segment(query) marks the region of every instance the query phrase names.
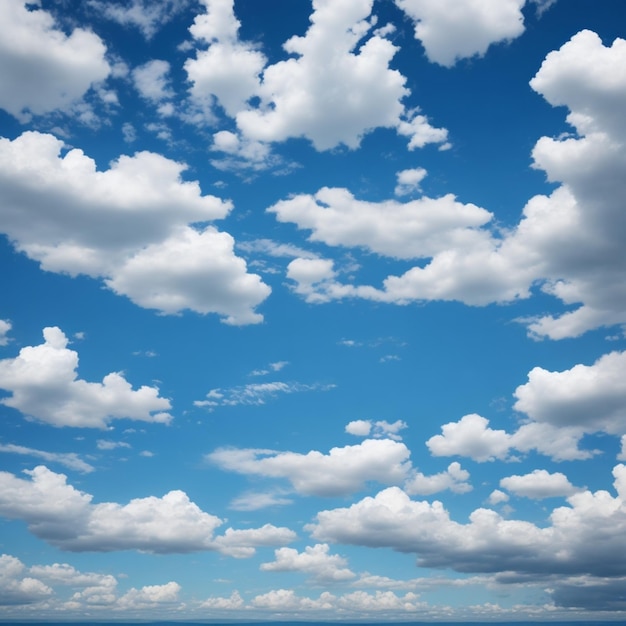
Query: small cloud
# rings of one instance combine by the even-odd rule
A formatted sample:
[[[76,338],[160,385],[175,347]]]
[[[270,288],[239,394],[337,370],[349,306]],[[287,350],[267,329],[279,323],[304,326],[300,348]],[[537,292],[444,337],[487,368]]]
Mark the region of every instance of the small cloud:
[[[97,448],[100,450],[112,450],[118,448],[131,448],[131,445],[125,442],[116,442],[108,440],[97,440]]]

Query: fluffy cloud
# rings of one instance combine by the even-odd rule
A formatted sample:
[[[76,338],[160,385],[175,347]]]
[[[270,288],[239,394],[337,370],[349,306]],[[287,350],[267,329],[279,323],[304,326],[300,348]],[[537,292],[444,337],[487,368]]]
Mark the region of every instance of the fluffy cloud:
[[[67,483],[66,476],[54,473],[44,466],[25,472],[31,479],[23,479],[6,472],[0,472],[0,515],[8,518],[24,520],[33,534],[59,548],[72,551],[99,551],[134,550],[165,554],[213,550],[236,556],[252,556],[255,546],[281,545],[294,539],[296,534],[288,529],[267,525],[258,529],[235,530],[229,527],[223,536],[214,536],[214,532],[224,522],[217,517],[204,512],[181,491],[171,491],[162,497],[137,498],[124,505],[112,502],[93,504],[91,495],[79,491]]]
[[[346,189],[334,188],[322,188],[314,195],[303,194],[277,203],[267,209],[269,213],[274,213],[279,221],[295,223],[300,229],[312,230],[309,240],[322,242],[328,245],[360,247],[383,256],[404,259],[431,257],[447,249],[474,248],[484,237],[479,228],[492,219],[489,212],[474,205],[457,202],[453,195],[447,195],[438,199],[422,198],[405,203],[400,203],[393,200],[380,203],[367,202],[358,200]]]
[[[189,309],[202,313],[219,313],[230,324],[257,323],[263,318],[252,309],[269,295],[269,289],[256,274],[248,274],[244,260],[235,255],[233,238],[209,225],[198,231],[189,225],[225,217],[232,205],[213,196],[202,196],[198,183],[182,181],[181,174],[185,166],[154,153],[141,152],[131,157],[123,155],[105,171],[98,171],[93,160],[76,148],[61,156],[64,144],[51,135],[28,131],[13,141],[0,139],[0,191],[5,199],[0,212],[0,231],[6,233],[15,247],[49,271],[103,278],[110,288],[140,305],[170,314]]]
[[[157,585],[145,586],[139,589],[132,588],[118,600],[116,608],[121,609],[143,609],[165,604],[173,603],[178,601],[178,595],[181,589],[180,585],[175,582],[171,581],[163,585]]]
[[[237,36],[240,24],[233,12],[234,0],[202,0],[207,12],[197,16],[189,30],[194,39],[209,44],[207,49],[197,51],[195,59],[188,59],[185,64],[185,69],[192,84],[191,91],[192,100],[203,110],[210,119],[216,100],[229,116],[234,117],[245,108],[248,100],[258,92],[259,76],[266,62],[266,57],[251,44],[240,41]]]
[[[411,495],[429,495],[440,492],[445,490],[449,490],[455,493],[465,493],[472,490],[472,486],[467,481],[470,475],[468,471],[464,470],[458,462],[453,462],[448,466],[447,470],[431,476],[426,476],[422,473],[416,472],[407,482],[404,487],[405,491]]]
[[[618,465],[613,469],[616,497],[605,491],[575,493],[568,498],[568,505],[554,509],[549,517],[550,525],[540,527],[525,521],[504,519],[492,510],[478,509],[471,513],[468,524],[454,522],[440,502],[413,501],[398,487],[387,488],[374,497],[367,497],[347,508],[322,511],[308,528],[317,540],[376,547],[387,547],[403,552],[416,553],[419,566],[451,568],[463,572],[489,572],[506,571],[524,574],[538,574],[555,571],[564,574],[612,575],[625,576],[626,570],[622,556],[625,547],[626,511],[626,466]],[[604,537],[602,542],[597,541],[598,536]]]
[[[601,357],[591,366],[579,364],[568,370],[560,371],[549,371],[537,366],[529,372],[527,383],[518,387],[514,394],[517,400],[513,408],[528,415],[532,420],[550,424],[557,427],[578,427],[587,433],[600,431],[620,435],[626,432],[626,413],[624,409],[626,402],[626,381],[624,375],[626,368],[626,352],[612,352]]]
[[[395,195],[400,196],[409,194],[413,192],[420,191],[419,185],[426,175],[427,173],[424,168],[416,168],[412,169],[403,170],[397,173],[397,185],[394,191]]]
[[[245,135],[257,140],[278,141],[300,136],[308,138],[318,150],[329,149],[341,143],[353,148],[358,147],[362,135],[376,127],[395,127],[404,108],[400,101],[408,92],[404,85],[406,79],[396,70],[389,69],[389,63],[395,54],[397,48],[383,37],[372,35],[355,51],[356,46],[371,28],[368,18],[372,7],[372,0],[345,1],[338,2],[314,1],[314,11],[310,18],[311,24],[305,36],[294,36],[283,45],[284,49],[295,57],[266,67],[257,94],[261,99],[261,108],[241,111],[237,116],[237,124]]]
[[[535,470],[531,473],[523,475],[515,475],[504,478],[500,480],[500,486],[517,495],[527,497],[533,499],[542,499],[552,497],[560,497],[569,496],[581,490],[572,485],[564,474],[559,472],[551,474],[545,470]]]
[[[313,546],[307,546],[304,551],[300,553],[296,550],[291,548],[282,548],[275,550],[275,561],[261,564],[261,571],[300,572],[307,574],[317,581],[342,581],[354,578],[355,574],[346,567],[347,563],[346,559],[338,555],[329,554],[329,544],[317,544]]]
[[[168,62],[161,60],[153,60],[133,69],[132,76],[136,87],[141,96],[147,99],[157,103],[170,97],[173,93],[168,86],[167,75],[170,71],[170,67]]]
[[[17,357],[0,360],[0,387],[12,393],[10,397],[1,399],[0,403],[18,410],[27,416],[57,426],[67,426],[105,428],[112,419],[126,418],[150,422],[167,423],[173,418],[167,411],[171,406],[169,399],[160,397],[157,388],[144,386],[135,391],[120,373],[111,373],[104,377],[101,383],[90,382],[77,378],[78,354],[67,348],[68,340],[58,327],[50,327],[43,330],[45,342],[37,346],[29,346],[21,349]]]
[[[395,0],[397,5],[415,22],[415,37],[422,42],[429,60],[448,67],[452,66],[457,60],[478,55],[483,56],[491,44],[518,37],[524,30],[523,17],[521,9],[527,0],[448,0]]]
[[[401,483],[405,478],[410,467],[409,451],[404,444],[390,439],[368,439],[357,445],[331,449],[327,455],[317,451],[312,451],[306,454],[291,452],[278,452],[270,450],[226,448],[219,449],[207,455],[206,459],[224,469],[244,474],[288,479],[297,492],[308,495],[327,496],[336,496],[349,494],[362,489],[367,482],[374,481],[385,484]]]
[[[341,283],[332,261],[324,259],[296,259],[289,264],[286,275],[295,282],[295,291],[311,302],[323,303],[333,299],[356,298],[400,304],[428,300],[456,300],[472,305],[507,302],[530,297],[537,287],[569,306],[579,304],[576,308],[556,317],[550,315],[525,319],[531,336],[553,338],[576,337],[593,328],[626,323],[626,288],[622,279],[626,269],[626,255],[622,244],[626,235],[626,221],[623,217],[622,199],[626,194],[626,137],[621,119],[626,101],[626,41],[617,38],[611,47],[604,46],[597,34],[582,30],[559,50],[549,53],[530,85],[553,105],[569,107],[568,121],[576,130],[577,136],[556,139],[541,137],[532,152],[533,166],[546,172],[549,181],[561,183],[549,196],[537,195],[527,202],[518,225],[506,231],[497,231],[491,221],[491,214],[475,206],[458,204],[451,195],[436,199],[423,198],[404,204],[389,200],[377,203],[359,201],[345,189],[322,189],[315,195],[301,195],[277,203],[268,210],[279,218],[311,231],[310,239],[331,246],[360,247],[378,254],[400,259],[426,258],[430,262],[387,277],[381,287]]]
[[[257,152],[262,151],[263,143],[283,141],[292,137],[305,137],[319,150],[327,150],[342,144],[356,149],[365,134],[378,127],[395,128],[400,134],[410,137],[409,149],[432,143],[445,143],[448,131],[430,125],[426,117],[405,109],[402,99],[409,94],[404,76],[388,67],[397,49],[386,37],[390,29],[383,28],[370,32],[376,21],[371,15],[373,0],[340,0],[330,3],[324,0],[315,0],[310,18],[311,24],[304,36],[293,36],[283,44],[284,51],[292,57],[267,66],[266,58],[256,45],[238,39],[239,23],[234,14],[233,0],[204,0],[206,12],[196,17],[190,31],[195,40],[207,48],[197,50],[195,58],[186,60],[185,67],[191,84],[191,101],[202,110],[205,118],[212,119],[220,106],[228,116],[235,119],[241,138],[230,132],[242,146],[254,147]],[[258,154],[252,154],[249,163],[258,169],[263,166]],[[245,159],[242,149],[235,149],[231,139],[230,151]],[[253,97],[259,100],[258,104],[250,104]]]
[[[21,121],[27,121],[32,114],[39,115],[60,109],[64,111],[80,100],[94,84],[103,80],[109,75],[110,68],[105,58],[106,48],[101,39],[92,32],[77,27],[68,37],[56,26],[53,17],[47,12],[39,8],[34,8],[22,0],[4,0],[0,6],[0,82],[3,86],[0,96],[0,106]]]
[[[30,576],[23,576],[26,572],[26,568],[20,560],[10,555],[2,554],[0,557],[0,606],[13,605],[29,604],[41,601],[47,599],[53,593],[52,589],[40,581]]]
[[[459,422],[448,423],[442,426],[442,434],[431,437],[426,443],[433,456],[451,456],[455,455],[466,456],[480,462],[507,458],[510,446],[510,436],[505,431],[488,428],[488,419],[476,414],[465,415]]]
[[[406,428],[407,424],[402,420],[397,420],[391,424],[385,420],[381,420],[373,422],[372,420],[356,420],[346,424],[345,431],[348,433],[357,436],[370,436],[374,438],[387,438],[399,441],[402,439],[398,432]]]

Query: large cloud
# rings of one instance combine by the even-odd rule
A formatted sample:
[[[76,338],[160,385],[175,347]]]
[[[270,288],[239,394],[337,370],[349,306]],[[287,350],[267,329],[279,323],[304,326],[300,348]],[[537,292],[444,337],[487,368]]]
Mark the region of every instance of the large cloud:
[[[533,151],[534,167],[545,171],[549,181],[563,183],[551,194],[532,197],[525,206],[519,224],[507,231],[497,232],[489,220],[489,213],[471,205],[450,205],[452,220],[437,223],[435,210],[446,200],[425,198],[403,205],[390,201],[375,203],[357,201],[346,190],[323,190],[316,196],[300,196],[271,206],[279,219],[313,231],[311,238],[333,246],[359,246],[393,258],[429,258],[427,264],[415,265],[402,274],[388,276],[380,287],[341,283],[330,259],[296,259],[288,266],[288,277],[295,281],[295,291],[315,303],[336,299],[357,298],[401,304],[426,300],[458,300],[474,306],[529,297],[537,286],[566,305],[581,305],[557,317],[549,315],[527,320],[531,336],[556,338],[575,337],[595,327],[626,323],[626,288],[623,278],[626,268],[623,242],[626,237],[626,222],[622,208],[626,190],[626,135],[621,121],[626,102],[626,41],[618,39],[608,48],[594,32],[582,31],[546,58],[530,85],[553,105],[569,107],[568,121],[577,130],[577,136],[556,138],[541,137]],[[411,224],[424,228],[413,244],[403,239],[396,226],[395,215],[412,214]],[[372,225],[391,208],[392,218],[374,234]],[[334,226],[327,221],[330,216],[337,218]],[[394,251],[392,235],[398,245]]]
[[[57,426],[67,426],[105,428],[112,419],[127,418],[149,422],[168,423],[173,417],[165,411],[171,408],[170,400],[159,396],[158,388],[145,386],[135,391],[120,373],[111,373],[104,377],[101,383],[88,382],[77,378],[78,354],[67,348],[68,340],[58,327],[50,327],[43,330],[45,342],[37,346],[28,346],[21,349],[17,357],[0,360],[0,387],[12,393],[10,397],[1,399],[0,403],[19,410],[27,416]]]
[[[0,5],[0,95],[0,106],[21,121],[25,121],[33,114],[40,115],[59,109],[67,109],[83,97],[93,84],[102,81],[108,76],[110,69],[105,57],[106,49],[101,39],[92,32],[77,28],[67,37],[57,26],[49,13],[38,8],[27,8],[27,3],[22,0],[4,0]]]
[[[626,547],[626,465],[617,465],[614,470],[616,497],[605,491],[576,493],[568,498],[568,505],[551,511],[549,525],[541,527],[526,521],[504,519],[492,510],[476,509],[465,524],[454,522],[440,502],[413,501],[398,487],[387,488],[374,497],[368,497],[348,507],[320,512],[309,529],[317,540],[376,547],[388,547],[403,552],[416,553],[419,566],[450,568],[463,572],[514,572],[526,574],[544,574],[551,573],[626,576],[626,567],[622,555]]]
[[[181,490],[171,491],[161,497],[152,496],[134,499],[124,505],[112,502],[93,504],[91,495],[80,491],[67,483],[66,476],[54,473],[43,465],[26,472],[31,480],[19,478],[7,472],[0,472],[0,516],[25,521],[33,534],[55,546],[65,550],[103,552],[121,550],[134,550],[165,554],[213,550],[236,556],[251,556],[256,545],[282,545],[296,538],[293,531],[268,524],[258,529],[235,530],[230,528],[221,536],[214,536],[214,532],[224,522],[219,518],[203,511]]]
[[[578,364],[568,370],[550,371],[540,367],[533,368],[528,375],[528,382],[516,388],[514,395],[517,399],[513,407],[525,416],[522,424],[512,433],[490,428],[487,418],[474,414],[464,416],[458,421],[441,425],[442,433],[431,437],[426,444],[434,456],[465,456],[480,462],[508,458],[512,450],[524,452],[534,450],[558,460],[586,459],[596,454],[595,450],[578,449],[584,434],[603,433],[622,437],[626,431],[626,387],[623,374],[626,364],[626,352],[612,352],[601,357],[592,365]]]
[[[381,29],[370,34],[376,19],[370,17],[374,0],[314,0],[311,25],[304,36],[292,36],[282,47],[292,57],[267,66],[266,58],[253,43],[238,39],[239,22],[233,13],[233,0],[203,0],[207,12],[196,17],[190,32],[199,43],[209,47],[196,51],[196,57],[187,61],[185,67],[191,83],[191,98],[210,120],[216,115],[216,103],[236,122],[239,131],[248,142],[275,142],[298,136],[309,139],[318,150],[326,150],[342,144],[355,149],[365,134],[378,127],[395,128],[399,133],[410,137],[409,148],[421,147],[426,143],[446,143],[447,131],[431,126],[425,116],[406,110],[402,101],[409,93],[404,75],[388,66],[397,50]],[[253,98],[258,99],[258,104],[251,104]]]
[[[397,5],[415,22],[415,37],[422,42],[429,60],[448,67],[452,66],[457,60],[478,55],[483,56],[490,45],[505,40],[516,38],[524,32],[523,16],[521,10],[527,0],[395,0]]]
[[[75,275],[82,274],[103,279],[110,288],[140,305],[167,313],[189,309],[202,313],[217,313],[233,324],[255,323],[263,319],[253,308],[268,296],[270,290],[257,275],[247,273],[245,261],[234,254],[234,242],[231,236],[206,225],[207,221],[225,217],[231,209],[231,204],[213,196],[202,195],[198,183],[182,181],[181,175],[186,166],[154,153],[141,152],[131,157],[122,156],[106,171],[97,171],[94,161],[75,148],[62,155],[64,144],[52,135],[27,132],[14,140],[0,139],[0,231],[6,233],[16,248],[40,263],[43,269]],[[203,223],[202,229],[192,228],[193,223]]]
[[[307,495],[334,496],[349,494],[362,489],[367,482],[374,481],[385,484],[392,484],[401,482],[405,479],[410,468],[409,451],[403,443],[387,439],[368,439],[357,445],[331,449],[328,455],[315,450],[305,454],[290,452],[278,452],[270,450],[225,448],[219,449],[207,455],[207,459],[222,468],[244,474],[288,479],[296,491]]]

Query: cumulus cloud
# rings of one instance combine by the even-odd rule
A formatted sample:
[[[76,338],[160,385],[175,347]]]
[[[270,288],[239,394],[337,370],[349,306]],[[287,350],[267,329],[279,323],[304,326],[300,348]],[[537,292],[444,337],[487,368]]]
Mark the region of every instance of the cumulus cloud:
[[[402,420],[397,420],[391,424],[385,420],[374,421],[370,420],[356,420],[346,424],[345,431],[348,433],[357,436],[370,436],[373,438],[387,438],[399,441],[402,439],[398,432],[406,428],[407,424]]]
[[[157,423],[169,423],[173,416],[166,412],[171,407],[170,401],[159,396],[159,390],[155,387],[142,386],[135,391],[120,373],[112,373],[105,376],[101,383],[87,381],[77,378],[78,353],[67,348],[68,339],[58,327],[44,328],[44,343],[37,346],[28,346],[21,349],[17,357],[0,360],[0,388],[9,391],[12,395],[0,401],[4,405],[18,410],[28,417],[57,426],[91,427],[104,429],[111,420],[124,418]]]
[[[328,497],[345,495],[358,491],[371,481],[387,484],[395,484],[404,481],[410,468],[410,452],[404,444],[390,439],[368,439],[357,445],[332,448],[327,455],[317,451],[311,451],[306,454],[257,449],[220,448],[206,456],[208,460],[223,469],[243,474],[288,479],[298,493]]]
[[[105,171],[97,171],[95,162],[78,149],[71,149],[63,155],[64,143],[49,134],[26,132],[14,140],[0,139],[0,191],[5,199],[0,214],[0,231],[6,233],[16,249],[40,263],[45,270],[104,279],[106,286],[142,306],[172,315],[188,308],[203,314],[218,313],[230,324],[258,323],[262,318],[253,308],[269,295],[270,290],[257,274],[248,274],[245,261],[234,254],[234,239],[228,234],[206,225],[207,221],[226,217],[232,204],[213,196],[202,195],[198,183],[182,181],[183,165],[151,152],[141,152],[131,157],[123,155]],[[202,230],[190,227],[192,223],[204,223]]]
[[[178,601],[178,597],[181,587],[178,583],[171,581],[163,585],[155,585],[145,586],[139,589],[132,588],[125,594],[118,599],[116,608],[123,609],[142,609],[160,605],[173,603]]]
[[[342,581],[351,579],[356,576],[351,570],[346,567],[347,563],[346,559],[336,554],[330,554],[328,544],[317,544],[313,546],[307,546],[303,552],[290,548],[282,548],[275,550],[275,561],[261,564],[260,570],[265,571],[292,572],[302,572],[312,577],[316,582],[331,581]]]
[[[203,113],[204,119],[214,119],[219,110],[235,120],[239,132],[221,131],[218,138],[223,150],[227,140],[229,150],[257,169],[263,167],[263,160],[256,155],[247,160],[242,148],[248,146],[262,152],[264,144],[299,137],[309,139],[317,150],[327,150],[342,144],[357,149],[363,136],[377,127],[394,129],[410,138],[409,149],[447,141],[447,130],[432,127],[426,117],[405,109],[402,99],[410,93],[405,86],[406,78],[389,66],[398,48],[387,39],[393,28],[373,28],[377,20],[371,16],[373,0],[314,2],[310,28],[303,36],[293,36],[282,45],[291,58],[267,65],[267,58],[255,44],[239,39],[239,22],[234,13],[233,0],[203,0],[205,12],[195,18],[189,32],[200,47],[195,57],[186,60],[185,67],[191,84],[190,99]]]
[[[572,485],[564,474],[558,472],[552,474],[545,470],[538,469],[528,474],[522,475],[515,475],[504,478],[500,480],[500,486],[517,495],[533,499],[542,499],[552,497],[562,497],[569,496],[582,490]]]
[[[463,469],[458,462],[452,462],[445,471],[429,476],[427,476],[420,472],[416,472],[406,483],[404,487],[405,491],[411,495],[429,495],[446,490],[450,490],[454,493],[466,493],[472,490],[472,486],[467,481],[470,476],[469,472]]]
[[[397,6],[405,12],[415,23],[415,37],[422,42],[429,60],[449,68],[460,59],[476,56],[483,56],[491,44],[513,39],[524,33],[524,22],[521,10],[527,0],[448,0],[395,0]]]
[[[614,576],[625,576],[626,570],[622,556],[625,546],[622,529],[626,528],[626,466],[619,464],[613,470],[616,497],[605,491],[581,491],[567,497],[568,505],[554,509],[549,516],[549,524],[541,527],[526,521],[505,519],[490,509],[477,509],[470,514],[469,522],[464,524],[454,521],[440,502],[413,501],[399,487],[389,487],[373,497],[367,497],[349,507],[321,511],[308,529],[316,540],[373,547],[385,547],[417,555],[419,566],[449,568],[462,572],[491,572],[506,571],[521,574],[538,574],[549,572],[572,575],[582,574],[604,576],[609,572]],[[602,542],[597,541],[598,536],[604,537]]]
[[[94,84],[104,80],[109,74],[111,69],[105,58],[106,48],[101,39],[91,31],[76,28],[68,36],[58,27],[50,13],[20,0],[6,0],[0,4],[0,82],[3,86],[0,96],[0,107],[24,123],[33,115],[40,115],[59,110],[67,110],[79,101]]]
[[[435,456],[451,456],[455,455],[466,456],[480,462],[507,458],[510,446],[510,436],[504,430],[494,430],[488,427],[488,419],[476,414],[471,414],[463,417],[459,421],[445,424],[441,427],[442,434],[431,437],[426,443],[431,453]]]
[[[485,237],[478,229],[493,218],[489,212],[474,205],[460,203],[450,194],[437,199],[423,198],[404,203],[393,200],[377,203],[358,200],[346,189],[336,188],[322,188],[315,195],[303,194],[278,202],[266,210],[276,215],[277,221],[295,223],[299,228],[313,231],[308,239],[334,246],[361,247],[371,252],[393,258],[406,259],[430,257],[449,248],[472,247]]]
[[[534,421],[550,424],[557,427],[580,427],[586,432],[600,431],[620,435],[626,432],[626,381],[623,374],[626,369],[626,352],[612,352],[602,356],[592,365],[577,364],[572,369],[561,371],[550,371],[537,366],[528,373],[528,382],[518,387],[514,394],[517,399],[513,408],[526,414]]]
[[[7,472],[0,472],[0,514],[6,518],[23,520],[34,535],[61,549],[79,552],[84,551],[104,552],[122,550],[134,550],[156,553],[184,553],[211,550],[240,557],[253,555],[256,546],[281,545],[295,539],[295,533],[287,528],[279,528],[268,524],[258,529],[235,530],[229,527],[222,536],[214,536],[215,530],[224,523],[222,519],[203,511],[181,490],[170,491],[161,497],[152,496],[132,499],[125,505],[112,502],[92,503],[93,496],[78,490],[68,483],[65,475],[54,473],[43,465],[25,472],[30,479],[19,478]]]
[[[394,191],[396,196],[406,195],[416,191],[420,191],[420,184],[428,172],[423,168],[415,168],[403,170],[397,173],[397,184]]]
[[[18,605],[35,603],[46,599],[52,595],[53,590],[39,580],[32,577],[23,575],[27,573],[25,565],[17,558],[3,553],[0,557],[0,605],[4,606],[9,605]]]
[[[295,223],[299,228],[311,231],[310,239],[330,246],[357,247],[391,258],[429,260],[425,265],[416,265],[400,275],[388,275],[381,287],[342,283],[332,261],[325,259],[295,259],[287,267],[287,276],[295,282],[294,291],[313,303],[352,298],[399,304],[432,300],[457,300],[473,306],[508,302],[530,297],[537,287],[567,306],[580,305],[556,317],[549,315],[519,320],[527,324],[530,336],[553,338],[576,337],[593,328],[626,323],[626,288],[622,279],[626,268],[626,258],[622,243],[626,234],[626,222],[623,218],[622,199],[626,194],[626,137],[621,119],[626,100],[626,78],[622,70],[626,57],[626,42],[618,38],[609,48],[591,31],[580,31],[559,50],[549,53],[530,85],[553,105],[569,107],[567,119],[578,135],[558,138],[541,137],[532,151],[533,167],[545,171],[550,182],[562,183],[549,195],[534,196],[527,202],[518,225],[506,231],[496,229],[490,213],[472,204],[460,204],[450,195],[435,199],[425,197],[403,204],[391,199],[376,203],[357,200],[347,189],[321,189],[316,195],[304,194],[279,202],[268,209],[280,221]]]

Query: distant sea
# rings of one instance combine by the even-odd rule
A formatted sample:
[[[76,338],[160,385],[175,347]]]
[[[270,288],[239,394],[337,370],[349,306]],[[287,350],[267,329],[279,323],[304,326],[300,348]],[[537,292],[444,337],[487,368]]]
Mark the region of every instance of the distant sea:
[[[315,621],[293,621],[237,620],[227,621],[221,620],[185,621],[187,620],[169,621],[139,620],[114,621],[98,620],[87,621],[35,620],[8,620],[0,618],[0,625],[24,625],[29,624],[38,625],[49,624],[55,626],[507,626],[511,625],[520,626],[626,626],[626,620],[616,620],[612,619],[588,621],[571,620],[567,621],[552,621],[548,620],[534,621],[524,621],[512,620],[504,622],[486,621],[463,621],[457,622],[427,621],[380,621],[366,620],[350,622],[339,620]]]

